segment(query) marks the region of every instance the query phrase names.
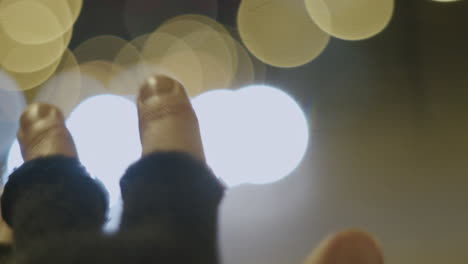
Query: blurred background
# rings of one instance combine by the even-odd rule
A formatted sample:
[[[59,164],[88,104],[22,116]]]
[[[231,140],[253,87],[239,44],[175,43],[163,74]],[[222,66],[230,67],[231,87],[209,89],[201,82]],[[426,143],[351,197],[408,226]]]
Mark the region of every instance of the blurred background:
[[[17,119],[27,103],[40,100],[58,104],[68,114],[82,101],[93,95],[114,94],[133,100],[139,85],[149,73],[165,72],[184,83],[192,98],[221,89],[235,91],[250,85],[275,87],[292,99],[302,111],[307,129],[298,158],[277,179],[258,182],[239,181],[228,190],[221,211],[221,244],[223,264],[299,264],[325,235],[346,228],[359,228],[373,233],[384,250],[386,263],[447,263],[462,264],[468,261],[468,105],[468,1],[394,0],[355,1],[323,0],[100,0],[68,1],[68,7],[51,0],[1,0],[0,62],[0,144],[3,170],[7,170],[7,157],[17,129]],[[271,152],[279,153],[274,160],[266,159],[266,167],[293,154],[282,154],[286,145],[297,139],[294,133],[298,128],[287,126],[283,132],[284,111],[281,107],[267,106],[276,113],[269,118],[285,135],[267,143]],[[251,150],[243,144],[237,155],[227,156],[232,167],[243,166],[236,158]],[[249,109],[260,109],[268,103],[259,95]],[[238,123],[244,126],[231,128],[234,135],[249,129],[250,123]],[[253,159],[260,164],[265,157],[260,152]],[[239,101],[230,111],[238,111],[244,106]],[[238,142],[232,136],[224,135],[221,140]],[[26,30],[24,16],[32,21]],[[208,107],[208,111],[216,113],[217,109]],[[48,19],[51,11],[55,19]]]

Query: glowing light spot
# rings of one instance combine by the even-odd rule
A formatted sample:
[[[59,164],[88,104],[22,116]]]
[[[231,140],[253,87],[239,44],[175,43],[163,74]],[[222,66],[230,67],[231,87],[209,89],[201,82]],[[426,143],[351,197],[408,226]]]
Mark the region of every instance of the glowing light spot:
[[[81,12],[83,4],[83,0],[67,0],[69,7],[70,8],[73,19],[73,21],[76,21],[78,17]]]
[[[55,62],[48,66],[40,70],[33,72],[26,73],[16,72],[9,71],[5,69],[5,72],[16,82],[16,86],[14,86],[16,89],[24,91],[29,90],[43,83],[54,73],[58,66],[61,60],[60,56]],[[13,86],[7,86],[5,87],[0,87],[0,89],[9,89]]]
[[[73,51],[79,64],[97,60],[103,60],[113,62],[115,58],[119,53],[128,43],[127,41],[121,38],[115,36],[109,35],[103,35],[91,38],[83,42]]]
[[[0,27],[0,62],[3,68],[10,71],[21,73],[26,73],[38,71],[50,65],[55,61],[60,58],[70,42],[72,34],[72,29],[68,30],[65,34],[48,42],[40,44],[26,44],[20,43],[10,38],[3,28],[4,27]]]
[[[27,73],[39,71],[51,65],[61,57],[66,49],[71,38],[72,33],[71,30],[58,38],[46,43],[34,45],[20,43],[13,40],[9,37],[7,35],[0,27],[0,62],[3,68],[9,71],[21,73]]]
[[[241,135],[247,142],[250,141],[247,146],[252,146],[250,151],[244,156],[245,162],[249,168],[249,173],[253,183],[266,183],[278,180],[292,172],[298,165],[302,159],[307,148],[308,140],[308,124],[303,112],[297,103],[289,96],[281,90],[266,86],[250,86],[239,91],[239,96],[244,107],[241,108],[243,121]]]
[[[215,91],[202,94],[193,100],[194,107],[199,118],[202,136],[208,163],[213,169],[216,174],[231,186],[247,183],[260,184],[275,182],[286,176],[296,168],[304,156],[308,141],[308,125],[303,113],[295,101],[286,94],[280,90],[266,86],[249,86],[237,92]]]
[[[146,78],[150,75],[150,71],[145,65],[139,49],[132,43],[127,43],[119,52],[116,56],[114,60],[114,64],[117,69],[113,71],[116,73],[110,81],[108,85],[110,91],[120,94],[125,95],[137,94],[140,87]]]
[[[109,88],[108,86],[113,77],[123,69],[119,66],[110,61],[102,60],[95,60],[84,63],[80,65],[80,70],[82,74],[87,76],[93,78],[98,81],[107,89]]]
[[[143,63],[139,63],[134,65],[124,68],[117,74],[113,76],[108,84],[108,90],[121,95],[126,96],[136,97],[137,94],[142,85],[147,79],[148,77],[153,75],[157,73],[163,72],[154,65],[150,65]]]
[[[1,10],[2,21],[2,25],[6,33],[13,39],[18,42],[25,44],[38,44],[48,42],[58,37],[64,33],[63,27],[54,13],[46,6],[39,1],[22,0],[8,5]]]
[[[4,90],[9,91],[15,91],[19,89],[19,88],[16,81],[8,72],[1,69],[0,70],[0,91]],[[7,110],[8,110],[8,108],[4,109]]]
[[[199,93],[214,89],[224,88],[228,88],[231,83],[237,67],[238,57],[234,41],[227,30],[220,24],[214,20],[208,17],[197,15],[182,15],[169,20],[159,27],[156,32],[166,33],[179,38],[187,44],[194,52],[200,62],[203,78],[203,86]]]
[[[201,134],[207,162],[217,175],[225,181],[231,186],[243,183],[246,179],[236,174],[238,170],[238,165],[242,166],[237,159],[242,152],[242,148],[240,144],[238,135],[236,133],[239,129],[239,122],[235,113],[237,102],[235,92],[227,90],[217,90],[204,93],[193,99],[192,103],[197,115],[199,122]]]
[[[2,26],[10,37],[17,42],[24,44],[40,44],[52,41],[71,29],[77,18],[82,6],[82,0],[3,0],[0,4],[0,11],[2,14]]]
[[[26,106],[26,102],[24,97],[22,93],[13,89],[13,91],[0,90],[0,156],[5,157],[11,145],[11,142],[16,138],[16,134],[19,127],[19,123],[18,121],[22,112]],[[17,85],[7,75],[0,71],[0,86],[5,86],[9,85],[13,86]]]
[[[144,34],[137,37],[130,41],[130,44],[137,48],[140,53],[143,50],[145,43],[150,36],[149,32],[148,34]]]
[[[237,89],[244,86],[253,84],[256,75],[253,61],[248,52],[240,42],[234,41],[236,48],[238,57],[237,64],[237,68],[235,74],[231,83],[231,88]]]
[[[141,147],[139,141],[139,136],[136,106],[127,99],[113,95],[101,95],[90,98],[83,102],[75,109],[67,120],[67,124],[76,143],[79,156],[81,161],[93,176],[97,177],[104,183],[110,194],[111,204],[115,203],[118,199],[120,195],[119,180],[128,166],[133,162],[137,160],[141,154]]]
[[[142,53],[145,63],[152,65],[160,69],[160,73],[166,74],[177,80],[183,84],[187,90],[190,96],[197,95],[202,90],[203,84],[203,75],[201,63],[194,50],[183,40],[175,36],[163,32],[155,31],[146,40]]]
[[[115,36],[109,35],[103,35],[89,39],[80,44],[74,51],[77,60],[80,65],[80,70],[82,74],[99,81],[106,88],[108,93],[123,95],[125,94],[134,93],[139,86],[133,87],[134,83],[129,82],[121,83],[111,83],[115,77],[122,74],[128,68],[141,61],[140,51],[134,46],[125,40]],[[128,86],[124,86],[127,84],[131,84]]]
[[[81,73],[75,57],[71,51],[67,50],[62,57],[62,59],[54,74],[51,78],[41,85],[37,95],[35,96],[34,100],[38,102],[43,102],[52,104],[60,108],[66,117],[78,105],[81,93],[80,89],[81,87]]]
[[[323,32],[310,18],[305,9],[303,0],[292,0],[288,1],[280,0],[243,0],[240,5],[238,15],[237,22],[241,39],[252,54],[262,61],[268,64],[279,67],[296,67],[308,63],[320,55],[327,45],[330,39],[329,35]]]
[[[335,37],[347,40],[359,40],[371,37],[379,33],[387,26],[391,19],[394,9],[394,0],[355,0],[351,1],[343,0],[305,0],[307,10],[311,17],[321,29]]]

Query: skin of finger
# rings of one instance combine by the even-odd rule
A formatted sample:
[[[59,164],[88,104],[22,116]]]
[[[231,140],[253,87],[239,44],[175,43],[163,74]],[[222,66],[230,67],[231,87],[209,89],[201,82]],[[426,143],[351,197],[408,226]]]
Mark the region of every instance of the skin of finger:
[[[346,230],[334,234],[325,238],[311,254],[307,258],[304,264],[383,264],[384,262],[383,253],[380,247],[374,238],[369,234],[363,231],[357,230]]]
[[[3,220],[4,219],[0,219],[0,244],[11,244],[12,242],[12,238],[13,234],[12,231],[8,226]]]
[[[1,209],[0,211],[0,244],[11,244],[13,239],[13,233],[11,229],[6,223],[3,219],[1,213]],[[0,192],[1,194],[3,190],[1,190]]]
[[[202,160],[205,160],[198,121],[187,94],[182,85],[169,77],[165,76],[149,77],[147,81],[140,89],[138,104],[140,123],[140,133],[143,150],[143,156],[156,151],[180,151],[189,153]],[[155,111],[161,113],[157,118],[153,115],[148,118],[142,113]],[[158,89],[165,92],[162,95],[154,96],[154,91]],[[157,80],[162,80],[163,86],[156,88]]]
[[[59,109],[52,105],[40,103],[35,103],[27,108],[23,113],[20,121],[21,127],[17,135],[19,140],[22,154],[25,161],[28,161],[38,157],[56,155],[58,154],[73,157],[77,157],[77,152],[72,138],[64,123],[63,115]],[[44,116],[41,118],[37,117],[42,110]],[[39,141],[37,136],[41,137]]]

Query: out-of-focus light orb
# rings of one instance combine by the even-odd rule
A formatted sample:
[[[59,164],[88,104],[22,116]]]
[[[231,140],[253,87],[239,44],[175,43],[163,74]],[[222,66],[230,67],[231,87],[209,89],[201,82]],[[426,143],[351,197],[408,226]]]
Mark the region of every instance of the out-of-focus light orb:
[[[251,53],[260,60],[265,63],[274,66],[287,68],[300,66],[310,62],[321,54],[329,43],[330,36],[319,28],[310,17],[305,9],[304,0],[243,0],[240,5],[237,20],[238,28],[241,39]]]
[[[54,74],[46,82],[42,84],[34,100],[40,102],[52,104],[60,108],[65,116],[69,115],[73,109],[77,106],[80,101],[81,89],[81,78],[82,78],[79,66],[74,55],[70,50],[66,50],[62,57],[61,61]]]
[[[100,35],[95,37],[88,39],[80,44],[80,45],[73,50],[76,59],[80,64],[93,61],[100,60],[108,61],[113,62],[116,57],[120,52],[128,43],[127,41],[119,37],[112,35]]]
[[[12,141],[16,138],[16,134],[19,126],[19,122],[18,121],[22,112],[26,106],[26,101],[22,92],[11,90],[4,90],[0,89],[0,156],[4,158],[9,150]],[[13,86],[17,85],[5,74],[0,69],[0,86]]]
[[[242,166],[237,160],[239,153],[241,153],[242,148],[238,141],[236,133],[240,129],[235,110],[237,105],[236,93],[229,90],[217,90],[204,93],[196,97],[192,100],[192,104],[197,115],[199,122],[200,130],[207,162],[219,178],[222,178],[228,185],[233,186],[244,183],[245,179],[241,176],[236,174],[238,169],[237,165]]]
[[[254,65],[253,61],[248,52],[242,44],[238,41],[234,40],[235,47],[237,51],[238,56],[236,68],[231,85],[231,89],[232,88],[236,89],[244,86],[253,84],[255,79],[256,74]]]
[[[54,63],[40,70],[34,72],[24,73],[18,72],[14,72],[6,70],[5,71],[16,83],[16,89],[19,90],[26,91],[31,89],[45,82],[49,77],[53,75],[59,64],[62,58],[58,58]],[[11,87],[0,87],[0,89],[8,89]]]
[[[82,6],[82,0],[4,0],[0,2],[0,11],[2,18],[1,24],[3,28],[11,38],[19,43],[26,44],[40,44],[52,41],[71,29],[77,18]]]
[[[300,163],[305,153],[308,143],[309,135],[307,122],[303,112],[295,101],[281,90],[267,86],[249,86],[237,92],[215,91],[202,94],[193,100],[194,107],[199,119],[202,136],[208,163],[215,173],[230,186],[234,186],[246,183],[255,184],[263,184],[275,182],[290,174]]]
[[[10,148],[7,158],[6,165],[6,169],[2,178],[2,184],[6,183],[7,179],[6,177],[14,171],[14,169],[19,167],[24,161],[22,157],[22,156],[18,140],[14,140],[14,141]]]
[[[55,15],[49,8],[39,1],[34,1],[22,0],[8,5],[1,10],[2,20],[2,26],[9,36],[16,41],[25,44],[38,44],[48,42],[58,37],[64,33],[63,27],[58,19]]]
[[[139,137],[137,111],[135,104],[128,100],[122,97],[114,95],[99,95],[87,99],[79,105],[71,114],[67,121],[68,126],[76,144],[80,160],[92,175],[96,177],[103,182],[109,192],[111,206],[119,199],[120,195],[119,180],[124,173],[128,166],[139,158],[141,154],[141,146],[139,141]]]
[[[318,26],[324,31],[335,37],[346,40],[360,40],[372,37],[384,30],[389,23],[393,15],[394,9],[394,0],[354,0],[350,1],[346,0],[305,0],[306,10]]]
[[[66,49],[72,37],[72,29],[69,30],[64,34],[52,41],[40,44],[23,44],[13,40],[0,28],[0,61],[2,68],[6,69],[9,71],[21,73],[28,73],[41,70],[51,65],[61,57]]]
[[[2,69],[0,69],[0,90],[12,91],[16,91],[19,89],[16,80],[6,71]],[[2,99],[4,98],[3,96]],[[7,110],[6,108],[5,111]]]
[[[156,32],[168,34],[179,38],[191,48],[199,60],[201,68],[203,80],[203,84],[202,89],[195,93],[189,90],[190,95],[197,95],[210,90],[230,87],[232,80],[237,69],[238,59],[237,50],[233,39],[225,27],[216,21],[206,16],[189,14],[176,17],[169,20],[157,28]]]
[[[73,17],[73,20],[76,21],[80,14],[82,9],[83,4],[83,0],[67,0],[67,2],[69,6],[71,13]]]
[[[146,41],[142,51],[142,55],[145,63],[158,67],[160,69],[160,73],[170,76],[183,84],[190,96],[198,95],[203,88],[203,68],[199,58],[196,54],[196,51],[180,38],[164,32],[155,31],[150,35]]]

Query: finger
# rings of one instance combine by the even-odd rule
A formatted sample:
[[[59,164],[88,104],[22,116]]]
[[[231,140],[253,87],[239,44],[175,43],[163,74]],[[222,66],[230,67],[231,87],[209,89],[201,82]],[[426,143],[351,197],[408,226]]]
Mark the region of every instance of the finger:
[[[192,155],[204,161],[204,156],[198,120],[190,102],[189,98],[183,86],[177,81],[166,76],[159,75],[148,79],[141,89],[138,100],[138,107],[140,130],[140,135],[142,144],[143,156],[158,151],[181,151]]]
[[[52,105],[41,103],[32,103],[23,113],[20,120],[20,129],[18,134],[18,138],[23,156],[23,157],[26,162],[35,158],[53,155],[62,155],[74,157],[77,157],[76,148],[69,132],[65,125],[64,116],[58,108]]]
[[[380,264],[384,263],[383,253],[375,239],[372,236],[365,232],[357,230],[347,230],[339,232],[324,239],[314,251],[308,257],[305,262],[305,264]]]
[[[12,230],[6,223],[3,219],[1,213],[1,209],[0,211],[0,244],[12,244],[13,238],[13,234]],[[4,190],[0,190],[0,193],[4,192],[2,191]]]

